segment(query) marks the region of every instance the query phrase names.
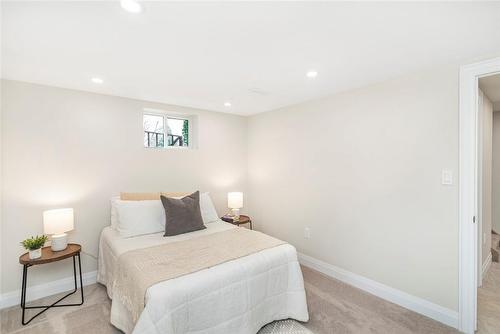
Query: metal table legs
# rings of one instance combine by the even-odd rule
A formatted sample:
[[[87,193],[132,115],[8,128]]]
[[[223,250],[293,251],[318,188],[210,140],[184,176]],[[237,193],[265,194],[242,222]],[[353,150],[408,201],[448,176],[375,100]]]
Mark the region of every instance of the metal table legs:
[[[23,265],[22,291],[21,296],[22,320],[22,324],[26,325],[32,321],[35,318],[47,310],[52,307],[79,306],[84,303],[83,285],[82,278],[82,271],[81,264],[80,253],[73,255],[74,288],[74,290],[59,299],[50,305],[32,306],[26,306],[26,292],[27,278],[28,268],[32,265]],[[64,299],[73,294],[77,291],[76,259],[74,257],[78,256],[79,275],[81,292],[81,303],[65,304],[57,304]],[[43,309],[28,320],[25,321],[25,309]]]

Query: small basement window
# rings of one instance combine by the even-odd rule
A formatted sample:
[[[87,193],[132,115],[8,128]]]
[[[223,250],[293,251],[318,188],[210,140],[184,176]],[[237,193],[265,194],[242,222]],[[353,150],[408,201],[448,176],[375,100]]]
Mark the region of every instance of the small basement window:
[[[180,147],[190,147],[190,142],[191,126],[189,117],[164,115],[160,114],[153,114],[145,113],[143,116],[144,142],[144,147],[151,148]]]

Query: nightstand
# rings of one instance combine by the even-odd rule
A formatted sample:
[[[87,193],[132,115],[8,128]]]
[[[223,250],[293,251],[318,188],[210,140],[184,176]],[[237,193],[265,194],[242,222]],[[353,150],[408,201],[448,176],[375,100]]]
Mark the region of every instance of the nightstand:
[[[241,225],[245,224],[249,224],[249,227],[252,231],[253,229],[252,222],[249,216],[244,215],[240,215],[238,221],[235,221],[231,218],[227,216],[225,216],[221,217],[222,220],[238,226]]]
[[[84,302],[81,262],[80,256],[81,250],[81,245],[69,243],[65,250],[55,252],[51,250],[50,246],[42,248],[42,256],[37,259],[30,259],[28,252],[19,257],[19,261],[23,266],[22,291],[21,296],[22,318],[22,324],[25,325],[31,322],[35,318],[47,310],[52,307],[81,306]],[[74,281],[75,285],[73,290],[50,305],[36,306],[26,306],[27,278],[28,268],[32,266],[46,264],[63,260],[72,257],[73,261],[73,265]],[[76,257],[78,257],[79,275],[81,294],[81,303],[65,304],[61,305],[57,304],[67,297],[73,294],[77,291]],[[43,309],[27,321],[25,321],[25,309]]]

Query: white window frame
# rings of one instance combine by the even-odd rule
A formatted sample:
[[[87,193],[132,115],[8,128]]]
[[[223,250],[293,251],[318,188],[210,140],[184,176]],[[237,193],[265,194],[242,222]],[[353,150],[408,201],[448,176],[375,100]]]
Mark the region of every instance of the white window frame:
[[[195,146],[196,135],[194,132],[195,127],[194,124],[196,121],[196,115],[183,114],[164,111],[153,109],[145,108],[141,114],[142,118],[141,120],[142,124],[142,144],[145,149],[179,149],[177,150],[193,149]],[[163,118],[164,147],[148,147],[144,145],[144,115],[159,116]],[[165,144],[168,142],[167,128],[168,130],[168,118],[183,120],[188,120],[188,132],[189,138],[187,146],[170,146]]]

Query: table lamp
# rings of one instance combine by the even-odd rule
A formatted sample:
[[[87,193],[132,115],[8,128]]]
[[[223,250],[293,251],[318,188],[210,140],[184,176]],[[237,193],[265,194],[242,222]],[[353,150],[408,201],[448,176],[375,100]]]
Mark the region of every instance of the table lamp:
[[[74,213],[73,208],[66,208],[62,209],[48,210],[43,212],[44,234],[52,234],[51,243],[51,247],[52,251],[60,251],[66,249],[67,245],[67,234],[65,233],[74,229]]]
[[[243,193],[241,192],[229,192],[228,195],[228,208],[230,208],[232,213],[231,215],[235,221],[239,219],[239,214],[240,210],[243,206]]]

